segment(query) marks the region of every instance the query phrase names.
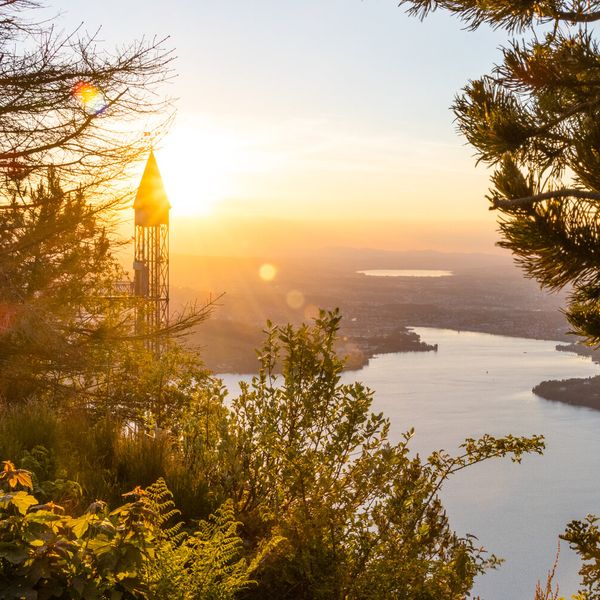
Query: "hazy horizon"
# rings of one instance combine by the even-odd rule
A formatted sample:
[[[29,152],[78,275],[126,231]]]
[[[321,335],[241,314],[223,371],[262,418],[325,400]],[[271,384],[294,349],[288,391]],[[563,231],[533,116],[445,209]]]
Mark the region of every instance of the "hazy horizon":
[[[469,220],[441,223],[431,223],[377,219],[352,220],[347,218],[333,219],[308,219],[244,215],[236,216],[217,213],[205,216],[171,217],[170,245],[172,254],[189,254],[205,256],[282,256],[311,254],[320,250],[337,247],[362,250],[397,251],[425,251],[472,254],[509,254],[495,244],[499,239],[494,221],[486,222]],[[133,236],[133,210],[125,209],[120,213],[117,234],[125,240]],[[130,253],[130,249],[123,250]]]

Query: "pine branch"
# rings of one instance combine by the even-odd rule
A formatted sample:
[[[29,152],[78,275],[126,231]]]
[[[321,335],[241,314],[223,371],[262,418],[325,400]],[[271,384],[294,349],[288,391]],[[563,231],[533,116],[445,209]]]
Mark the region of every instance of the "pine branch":
[[[600,201],[600,193],[574,188],[566,188],[564,189],[545,192],[530,196],[511,199],[494,199],[489,210],[509,210],[515,208],[524,208],[545,200],[565,198],[572,198],[589,200]]]
[[[600,20],[600,12],[592,12],[584,13],[568,11],[557,11],[555,15],[557,19],[574,23],[589,23],[594,22]]]

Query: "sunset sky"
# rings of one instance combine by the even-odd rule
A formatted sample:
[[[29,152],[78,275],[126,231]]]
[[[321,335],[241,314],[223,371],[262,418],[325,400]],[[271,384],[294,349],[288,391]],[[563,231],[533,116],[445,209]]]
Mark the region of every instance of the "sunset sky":
[[[266,238],[268,228],[289,228],[289,235],[273,233],[272,244],[299,243],[310,230],[309,244],[331,243],[375,247],[494,251],[494,217],[484,201],[488,172],[475,167],[471,152],[455,131],[450,105],[453,97],[468,80],[489,71],[506,36],[484,28],[474,33],[462,30],[459,22],[439,13],[423,22],[407,16],[394,0],[256,0],[252,2],[237,0],[137,0],[78,3],[55,1],[67,29],[82,22],[88,31],[102,25],[101,37],[109,47],[144,35],[168,35],[178,57],[175,66],[178,75],[166,91],[177,98],[178,115],[173,128],[155,151],[173,207],[175,249],[178,241],[185,246],[198,230],[207,244],[193,249],[200,252],[229,239],[237,244],[232,253]],[[250,221],[262,224],[243,241],[240,236]]]

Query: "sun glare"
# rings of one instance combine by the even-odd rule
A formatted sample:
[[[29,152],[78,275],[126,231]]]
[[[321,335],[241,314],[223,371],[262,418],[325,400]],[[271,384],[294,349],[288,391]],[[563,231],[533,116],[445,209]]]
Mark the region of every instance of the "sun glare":
[[[233,176],[233,166],[236,156],[234,140],[213,133],[207,134],[192,127],[179,127],[167,136],[156,152],[158,162],[174,216],[200,216],[210,214],[217,203],[223,200],[230,193]]]
[[[269,263],[265,263],[260,266],[259,271],[259,277],[264,281],[268,282],[274,280],[277,274],[277,268],[273,265]]]

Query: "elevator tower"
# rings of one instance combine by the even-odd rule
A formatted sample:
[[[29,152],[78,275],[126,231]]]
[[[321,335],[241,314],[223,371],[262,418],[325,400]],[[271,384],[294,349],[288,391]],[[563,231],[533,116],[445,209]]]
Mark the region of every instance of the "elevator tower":
[[[138,335],[151,335],[168,326],[169,318],[169,214],[170,206],[154,154],[151,150],[134,202],[135,222],[134,279],[134,295],[142,299],[138,306],[136,326]],[[149,339],[148,346],[158,352],[160,348],[156,340]]]

